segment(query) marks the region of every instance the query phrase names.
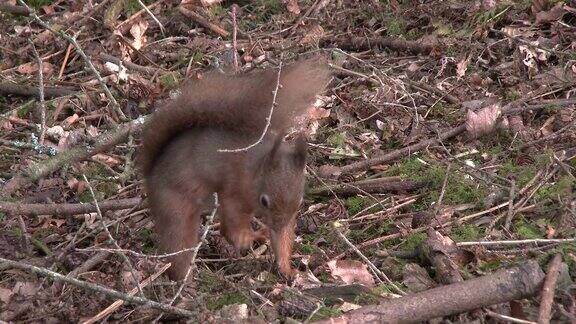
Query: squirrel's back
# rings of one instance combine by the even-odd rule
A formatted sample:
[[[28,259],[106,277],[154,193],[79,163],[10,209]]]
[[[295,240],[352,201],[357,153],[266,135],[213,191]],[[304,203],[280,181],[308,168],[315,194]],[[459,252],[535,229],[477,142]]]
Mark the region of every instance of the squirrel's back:
[[[164,147],[173,139],[184,131],[197,128],[210,128],[240,134],[244,137],[251,137],[256,141],[264,129],[274,98],[274,91],[279,80],[280,87],[276,96],[276,102],[270,124],[269,132],[282,132],[293,125],[293,118],[303,113],[313,100],[315,95],[323,89],[328,81],[329,73],[320,59],[315,58],[284,66],[278,75],[278,68],[238,75],[226,75],[213,72],[205,75],[199,80],[189,82],[183,87],[180,95],[165,106],[155,112],[144,126],[142,150],[139,157],[141,170],[145,177],[149,175],[156,160],[163,152]]]

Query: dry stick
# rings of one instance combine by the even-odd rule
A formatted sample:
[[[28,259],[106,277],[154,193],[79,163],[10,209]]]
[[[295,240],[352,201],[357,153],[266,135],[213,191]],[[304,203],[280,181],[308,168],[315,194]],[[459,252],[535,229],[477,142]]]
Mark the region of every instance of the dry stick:
[[[159,71],[159,69],[146,66],[139,65],[131,62],[130,61],[122,60],[113,56],[106,54],[102,53],[98,55],[102,60],[111,62],[117,65],[121,64],[128,68],[129,68],[136,71],[142,72],[153,75]]]
[[[408,41],[396,38],[388,37],[363,37],[346,36],[342,37],[326,37],[321,40],[320,45],[323,47],[330,44],[333,44],[337,47],[344,50],[350,50],[359,51],[370,50],[376,47],[385,47],[394,50],[404,51],[404,50],[412,52],[416,54],[422,54],[427,55],[432,51],[433,47],[432,45],[426,44],[416,41]]]
[[[544,274],[536,261],[531,260],[519,266],[507,269],[502,269],[488,275],[448,285],[441,286],[421,292],[383,301],[377,305],[365,306],[342,315],[335,321],[345,323],[406,323],[421,322],[433,318],[462,313],[482,307],[530,297],[536,294],[541,286],[544,279]],[[318,323],[334,323],[335,319],[328,319]]]
[[[323,185],[316,187],[310,189],[306,194],[319,195],[329,193],[334,193],[342,195],[350,195],[362,193],[379,193],[416,190],[425,186],[425,182],[405,181],[392,181],[388,178],[378,178],[376,179],[362,180],[354,182],[329,185]]]
[[[11,267],[27,271],[51,278],[53,280],[65,282],[81,288],[105,295],[105,296],[117,299],[121,299],[129,303],[136,304],[184,317],[197,318],[198,315],[185,309],[159,303],[146,298],[131,296],[106,287],[73,278],[67,277],[59,273],[43,268],[38,267],[20,262],[7,259],[0,257],[0,267]]]
[[[237,11],[237,7],[236,5],[232,5],[232,9],[231,13],[233,26],[233,34],[232,38],[233,52],[234,58],[233,56],[235,72],[237,72],[239,67],[238,62],[237,41],[237,23],[236,19]]]
[[[536,244],[542,243],[546,244],[551,243],[561,243],[576,242],[576,238],[568,238],[566,239],[537,239],[515,240],[488,241],[479,241],[459,242],[455,244],[458,246],[469,246],[480,245],[484,246],[503,245],[515,245],[532,244]]]
[[[81,323],[83,324],[93,324],[107,316],[115,311],[124,304],[124,300],[119,299],[105,309],[103,310],[93,317]],[[155,273],[150,276],[141,282],[141,287],[145,287],[155,280],[168,269],[172,265],[169,263],[165,265]],[[127,294],[131,296],[136,295],[137,289],[136,287]]]
[[[94,155],[108,150],[114,146],[122,142],[133,132],[139,131],[147,117],[143,117],[119,126],[117,129],[108,132],[100,136],[93,147],[87,148],[84,146],[78,146],[67,151],[62,152],[55,156],[45,161],[34,163],[27,167],[24,171],[12,178],[9,182],[2,190],[8,194],[13,192],[30,183],[48,175],[58,170],[64,165],[87,159]]]
[[[29,96],[34,97],[39,97],[39,92],[38,87],[29,86],[21,85],[15,83],[9,82],[0,82],[0,94],[7,95]],[[74,94],[77,91],[72,88],[66,87],[44,87],[44,94],[46,98],[50,98],[66,96]]]
[[[118,243],[109,230],[105,223],[103,215],[100,209],[94,192],[92,187],[85,174],[81,174],[87,186],[91,195],[95,206],[96,206],[96,210],[97,216],[105,233],[107,234],[108,238],[112,244],[115,248],[120,249],[120,247]],[[126,255],[119,253],[119,254],[127,265],[128,265],[132,278],[137,285],[138,290],[140,295],[145,296],[140,286],[132,264]]]
[[[522,324],[536,324],[536,322],[530,321],[528,321],[512,317],[500,314],[497,313],[490,310],[485,310],[486,314],[489,316],[504,320],[506,322]]]
[[[120,118],[124,120],[127,118],[121,109],[120,106],[110,91],[105,82],[98,71],[94,66],[91,61],[84,52],[74,37],[69,36],[68,34],[62,31],[58,31],[53,29],[50,25],[45,22],[37,15],[35,11],[28,6],[23,0],[18,0],[19,3],[24,6],[31,11],[30,16],[39,24],[48,30],[57,35],[58,35],[66,40],[74,46],[77,52],[83,59],[87,66],[96,77],[98,81],[103,89],[106,95],[112,104],[114,109]]]
[[[340,170],[342,174],[348,174],[367,169],[372,166],[389,162],[391,161],[418,151],[428,146],[435,145],[445,140],[463,133],[466,129],[465,123],[442,133],[436,138],[426,140],[371,159],[359,161],[342,167]],[[536,104],[520,108],[511,108],[525,102],[531,98],[524,98],[505,105],[502,109],[504,115],[514,114],[522,111],[542,109],[551,105],[554,104],[563,106],[576,103],[576,99],[567,99],[557,100],[544,104]]]
[[[459,99],[452,95],[435,87],[433,87],[427,84],[420,82],[413,81],[409,79],[405,81],[412,87],[417,89],[421,89],[435,94],[446,101],[452,104],[457,104],[458,106],[461,102]]]
[[[361,252],[353,243],[349,241],[347,237],[341,232],[339,228],[341,225],[336,222],[332,223],[333,228],[337,234],[358,256],[364,260],[368,265],[376,274],[382,278],[397,291],[400,295],[405,295],[406,293],[389,279],[386,274],[381,271]]]
[[[204,231],[198,243],[194,249],[190,261],[188,268],[181,285],[179,286],[178,290],[171,300],[169,305],[173,305],[180,296],[184,288],[188,284],[188,279],[195,265],[196,259],[201,246],[204,241],[205,241],[211,225],[215,217],[219,204],[218,195],[215,191],[213,195],[214,199],[214,207],[211,213],[207,218]],[[163,315],[159,315],[154,322],[157,322]]]
[[[89,271],[99,264],[103,262],[105,260],[109,258],[112,253],[104,251],[105,252],[100,252],[96,254],[88,259],[81,265],[68,273],[67,277],[74,278],[83,273]]]
[[[32,204],[9,202],[0,202],[0,211],[9,214],[32,215],[32,216],[43,215],[73,215],[91,213],[96,211],[96,207],[93,203],[45,204]],[[126,199],[111,200],[99,202],[100,211],[128,209],[138,205],[142,202],[142,198],[130,198]]]
[[[44,144],[44,141],[46,129],[46,110],[44,96],[44,92],[43,69],[43,63],[41,58],[37,51],[33,42],[29,40],[31,46],[34,54],[37,60],[38,68],[38,74],[39,82],[38,91],[40,107],[41,123],[40,127],[39,144],[42,145]]]
[[[116,30],[117,30],[122,34],[126,33],[131,27],[131,22],[147,11],[143,9],[142,9],[137,12],[116,26]],[[161,4],[165,2],[167,0],[160,0],[146,7],[149,11],[150,10]]]
[[[541,296],[539,311],[538,324],[546,324],[550,323],[552,306],[554,301],[555,289],[557,280],[559,276],[560,268],[562,261],[562,254],[556,254],[553,258],[551,262],[549,263],[547,275],[542,289]]]
[[[217,25],[211,22],[197,13],[189,10],[181,6],[180,5],[178,9],[181,14],[190,18],[195,22],[204,27],[208,29],[214,33],[224,38],[229,37],[229,32]]]
[[[69,56],[73,47],[72,44],[69,44],[65,53],[65,54],[61,67],[59,71],[58,78],[59,79],[61,78],[64,72],[66,66],[68,62]]]
[[[150,10],[141,0],[137,0],[140,5],[153,20],[157,23],[160,28],[162,34],[164,37],[164,27],[161,23]]]
[[[251,148],[261,143],[263,139],[267,133],[269,128],[271,124],[271,120],[274,110],[277,105],[276,98],[277,98],[277,94],[280,88],[281,88],[280,81],[283,63],[282,60],[282,56],[281,54],[278,70],[276,84],[273,94],[272,103],[270,107],[268,116],[266,118],[266,124],[260,136],[257,141],[243,148],[233,149],[218,149],[218,152],[226,152],[235,153],[249,150]]]

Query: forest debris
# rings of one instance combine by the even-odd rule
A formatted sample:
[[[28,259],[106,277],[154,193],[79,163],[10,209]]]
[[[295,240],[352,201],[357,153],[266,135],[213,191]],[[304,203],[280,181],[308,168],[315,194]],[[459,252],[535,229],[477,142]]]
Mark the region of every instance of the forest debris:
[[[359,283],[363,284],[369,287],[372,287],[376,284],[373,277],[368,270],[367,265],[355,260],[332,260],[327,263],[333,277],[333,278],[341,280],[346,284]]]
[[[483,108],[477,112],[471,111],[473,110],[468,110],[466,124],[466,129],[472,138],[476,138],[482,135],[491,133],[494,129],[502,113],[501,108],[499,104],[494,104],[487,107]]]
[[[323,38],[320,42],[320,46],[325,47],[329,45],[332,45],[343,50],[360,51],[370,50],[376,47],[382,47],[397,51],[407,51],[416,54],[422,54],[427,55],[434,49],[433,45],[423,43],[415,41],[409,41],[397,38],[387,37],[371,37],[342,36],[338,37],[329,37]]]
[[[91,213],[96,211],[96,206],[91,203],[65,204],[31,204],[8,202],[0,202],[0,211],[12,215],[18,214],[23,215],[73,215]],[[141,198],[128,198],[125,199],[102,201],[98,203],[101,211],[114,210],[128,209],[138,205],[142,202]]]
[[[319,194],[334,193],[346,196],[358,194],[373,193],[398,192],[412,191],[423,187],[427,184],[423,182],[405,181],[394,181],[396,178],[381,178],[375,179],[362,180],[354,182],[331,185],[324,185],[310,189],[308,193],[311,194]],[[338,171],[335,169],[325,169],[321,170],[325,172]]]
[[[546,278],[544,284],[542,288],[541,298],[539,312],[538,323],[543,324],[550,322],[551,316],[552,307],[554,303],[554,299],[556,283],[558,279],[560,271],[560,267],[562,263],[562,254],[556,254],[552,259],[549,264],[547,273]]]
[[[228,37],[230,33],[223,28],[211,22],[199,14],[193,11],[187,9],[181,6],[180,5],[178,9],[180,13],[189,18],[203,27],[224,38]]]
[[[363,307],[345,314],[339,317],[316,322],[317,323],[332,323],[336,321],[343,323],[376,322],[391,323],[403,323],[424,321],[430,319],[464,312],[482,307],[534,296],[539,290],[544,280],[544,274],[536,261],[531,260],[514,268],[498,270],[492,274],[453,284],[439,287],[402,297],[381,302],[379,305],[372,305]]]
[[[39,91],[38,87],[29,86],[16,84],[11,82],[0,82],[0,94],[7,95],[30,96],[35,97],[39,97]],[[67,87],[59,87],[44,86],[44,96],[47,98],[51,98],[71,95],[76,92],[73,88]]]

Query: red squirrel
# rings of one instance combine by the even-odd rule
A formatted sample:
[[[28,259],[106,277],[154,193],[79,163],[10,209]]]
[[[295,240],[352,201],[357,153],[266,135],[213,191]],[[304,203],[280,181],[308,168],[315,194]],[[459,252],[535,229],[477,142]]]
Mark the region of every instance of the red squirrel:
[[[198,242],[201,213],[215,191],[219,196],[220,233],[237,249],[244,250],[250,248],[254,240],[261,240],[269,236],[279,272],[289,279],[295,274],[290,264],[296,216],[303,198],[306,143],[302,134],[289,141],[283,140],[288,130],[294,126],[294,118],[304,113],[327,84],[329,73],[322,59],[313,58],[275,69],[236,75],[226,75],[213,72],[205,75],[199,80],[189,82],[183,87],[180,95],[155,112],[144,126],[140,162],[161,251],[169,253],[196,246]],[[191,257],[191,251],[168,258],[172,264],[168,274],[172,280],[184,279]],[[251,221],[256,215],[268,228],[257,232],[251,227]],[[244,148],[258,141],[262,134],[266,134],[259,143],[247,150],[236,152],[220,151]],[[268,129],[264,132],[274,99],[279,75],[279,85]]]

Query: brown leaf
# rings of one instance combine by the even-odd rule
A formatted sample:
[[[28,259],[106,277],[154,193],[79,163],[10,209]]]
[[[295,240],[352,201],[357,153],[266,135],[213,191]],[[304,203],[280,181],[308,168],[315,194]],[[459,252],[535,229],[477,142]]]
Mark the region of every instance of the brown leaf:
[[[531,10],[534,15],[544,10],[548,2],[548,0],[534,0],[532,1]]]
[[[468,132],[472,138],[476,138],[484,134],[487,134],[493,131],[496,126],[498,120],[502,113],[501,108],[499,104],[494,104],[487,107],[483,108],[477,112],[471,111],[473,110],[468,110],[466,124],[466,128]]]
[[[108,165],[108,166],[112,167],[121,163],[121,161],[111,156],[105,154],[99,153],[92,156],[92,160],[101,162]]]
[[[403,276],[403,284],[405,284],[411,292],[415,292],[424,291],[434,287],[436,284],[429,275],[425,269],[417,264],[414,263],[410,263],[405,266]]]
[[[566,12],[563,7],[564,6],[562,2],[558,2],[554,7],[547,11],[539,12],[536,15],[536,24],[544,24],[559,21],[563,16]]]
[[[333,278],[341,280],[347,284],[358,283],[371,287],[375,286],[375,282],[373,277],[368,270],[367,265],[359,261],[353,260],[332,260],[327,263],[330,270]]]
[[[132,45],[138,50],[142,48],[146,42],[146,36],[144,35],[149,25],[147,21],[143,20],[142,20],[137,23],[134,24],[130,29],[130,33],[134,38],[133,44]]]
[[[8,304],[13,294],[14,294],[12,290],[0,287],[0,301],[4,303],[4,304]]]

